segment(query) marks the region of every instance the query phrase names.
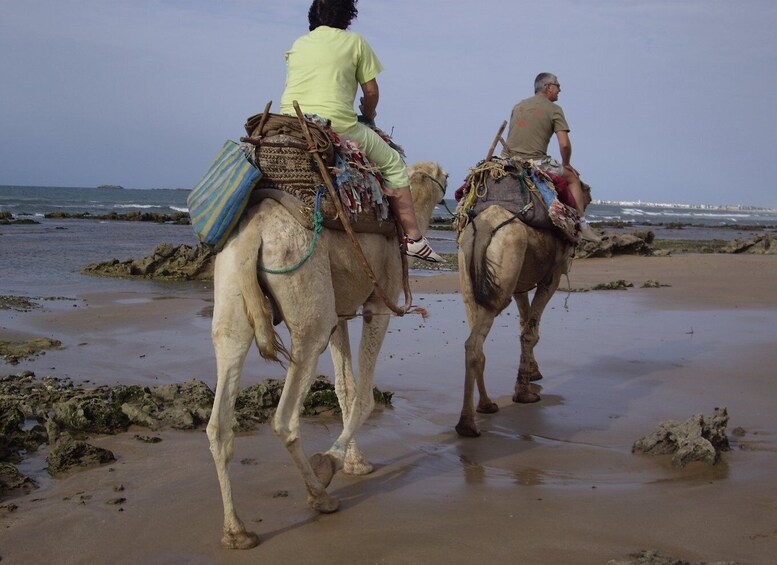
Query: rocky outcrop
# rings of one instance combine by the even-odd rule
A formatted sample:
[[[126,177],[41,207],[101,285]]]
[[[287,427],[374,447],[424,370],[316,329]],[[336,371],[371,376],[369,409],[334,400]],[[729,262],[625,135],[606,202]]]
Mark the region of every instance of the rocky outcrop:
[[[7,363],[14,365],[18,364],[20,360],[29,359],[38,355],[44,354],[46,350],[61,348],[61,341],[48,338],[36,338],[23,342],[0,341],[0,357]]]
[[[49,443],[48,469],[51,474],[60,474],[74,467],[86,467],[105,464],[114,460],[113,454],[85,442],[89,436],[120,433],[134,425],[156,430],[167,428],[182,429],[197,429],[206,426],[212,411],[214,392],[200,380],[154,386],[124,385],[87,388],[74,384],[70,379],[38,378],[30,371],[0,377],[0,460],[9,464],[20,461],[25,454],[34,453],[42,444]],[[235,429],[243,431],[254,429],[271,418],[278,404],[284,384],[284,380],[268,379],[239,392],[235,409]],[[303,415],[336,414],[340,411],[334,387],[326,376],[318,376],[304,401]],[[373,388],[375,402],[390,406],[392,394]]]
[[[152,255],[139,259],[133,259],[122,261],[116,259],[106,262],[87,265],[80,271],[84,274],[118,277],[135,277],[171,280],[211,280],[213,276],[213,264],[215,256],[207,246],[200,245],[193,247],[185,245],[174,246],[168,243],[162,243],[155,248]]]
[[[726,408],[715,408],[712,417],[705,417],[700,414],[695,415],[684,422],[670,421],[660,423],[654,431],[635,442],[631,451],[654,455],[671,454],[673,467],[683,467],[693,461],[700,461],[712,465],[716,464],[719,460],[722,452],[730,449],[726,431],[729,417]]]
[[[630,556],[631,558],[623,561],[619,560],[612,560],[608,561],[608,565],[740,565],[736,562],[726,561],[704,562],[693,563],[685,560],[674,557],[664,555],[656,551],[650,550],[643,550]]]
[[[624,233],[620,234],[612,232],[605,232],[600,242],[593,242],[581,240],[578,244],[575,251],[575,258],[600,257],[611,257],[617,255],[640,255],[649,256],[653,254],[653,249],[652,244],[655,237],[653,231],[637,231],[630,233]]]
[[[53,212],[45,214],[44,217],[48,219],[90,219],[124,221],[150,222],[159,223],[186,224],[190,224],[190,215],[186,212],[176,212],[172,214],[165,214],[149,212],[133,211],[124,214],[119,214],[115,212],[111,212],[107,214],[92,214],[87,212],[79,213]]]
[[[727,244],[722,252],[738,254],[740,253],[757,254],[777,254],[777,235],[766,233],[754,237],[744,241],[737,239]]]
[[[85,441],[75,439],[68,435],[63,435],[51,447],[46,459],[47,463],[47,471],[53,476],[57,476],[78,467],[82,469],[105,465],[116,461],[114,454],[110,451],[90,444]]]
[[[20,473],[14,465],[7,463],[0,463],[0,496],[12,494],[26,494],[37,487],[37,484],[31,479]]]

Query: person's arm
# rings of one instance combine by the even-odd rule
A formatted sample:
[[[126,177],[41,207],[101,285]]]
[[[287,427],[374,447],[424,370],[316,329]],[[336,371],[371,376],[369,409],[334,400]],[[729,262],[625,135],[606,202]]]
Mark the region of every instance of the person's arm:
[[[560,154],[562,159],[562,164],[565,169],[569,170],[579,178],[579,174],[571,165],[571,161],[572,147],[568,132],[560,129],[556,134],[558,141]]]
[[[359,108],[362,115],[369,121],[374,120],[377,114],[376,110],[379,99],[379,91],[378,84],[376,79],[372,79],[360,85],[363,95],[360,100]]]

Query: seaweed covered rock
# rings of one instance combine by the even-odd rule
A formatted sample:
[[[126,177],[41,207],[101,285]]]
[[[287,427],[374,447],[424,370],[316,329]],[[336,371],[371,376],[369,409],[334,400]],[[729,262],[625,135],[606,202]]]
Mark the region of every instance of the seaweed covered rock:
[[[599,257],[611,257],[617,255],[638,255],[649,256],[653,254],[653,249],[652,244],[655,237],[653,231],[635,231],[637,232],[619,234],[611,232],[605,232],[600,242],[593,242],[582,240],[578,243],[575,252],[575,258]]]
[[[178,429],[192,429],[207,423],[211,413],[214,399],[214,393],[204,382],[196,380],[191,380],[183,384],[176,384],[162,385],[151,388],[152,398],[159,402],[162,407],[157,414],[162,427],[167,426]]]
[[[28,494],[32,489],[38,488],[36,482],[24,475],[13,465],[9,463],[0,463],[0,496],[11,494]]]
[[[635,442],[632,448],[632,452],[640,452],[652,455],[673,454],[672,463],[675,467],[683,467],[693,461],[701,461],[711,465],[715,464],[719,461],[721,453],[730,449],[726,431],[729,417],[726,408],[715,408],[713,415],[707,418],[700,414],[695,415],[684,422],[670,421],[660,423],[654,431]]]
[[[103,465],[116,461],[115,456],[111,451],[97,447],[84,441],[74,439],[65,433],[53,445],[47,457],[47,470],[52,476],[56,476],[74,468],[89,468]]]
[[[130,424],[129,420],[115,404],[104,397],[87,395],[79,398],[74,398],[56,403],[53,408],[52,421],[67,431],[104,434],[114,434],[126,430]]]
[[[194,247],[184,245],[174,246],[168,243],[163,243],[158,245],[149,256],[143,258],[120,261],[116,259],[106,262],[87,265],[80,271],[85,274],[120,277],[139,277],[153,279],[176,280],[209,280],[213,278],[213,265],[215,256],[207,246],[201,245]]]
[[[738,563],[728,561],[702,562],[695,564],[685,560],[665,555],[653,550],[644,550],[631,555],[631,559],[623,561],[609,560],[607,565],[738,565]]]
[[[61,348],[61,341],[48,338],[36,338],[23,342],[0,341],[0,357],[7,363],[14,365],[18,364],[22,360],[29,359],[38,355],[44,354],[46,350]]]
[[[723,252],[737,254],[743,253],[752,254],[777,254],[777,235],[766,233],[755,236],[745,241],[738,239],[728,243],[723,250]]]
[[[24,454],[35,451],[43,442],[52,445],[48,460],[50,473],[57,474],[71,468],[91,466],[113,461],[113,454],[84,443],[83,438],[96,434],[113,434],[127,430],[131,424],[154,430],[166,428],[195,429],[206,425],[212,413],[214,394],[207,384],[199,380],[154,386],[126,385],[84,388],[68,379],[37,378],[34,373],[27,371],[14,375],[0,376],[0,460],[8,462],[20,461]],[[235,408],[235,429],[243,431],[252,429],[271,418],[279,402],[284,384],[282,380],[268,379],[263,382],[246,388],[239,394]],[[325,376],[318,376],[304,401],[304,414],[309,416],[340,411],[334,387]],[[373,388],[376,403],[390,405],[393,393]],[[38,423],[28,426],[33,419]]]

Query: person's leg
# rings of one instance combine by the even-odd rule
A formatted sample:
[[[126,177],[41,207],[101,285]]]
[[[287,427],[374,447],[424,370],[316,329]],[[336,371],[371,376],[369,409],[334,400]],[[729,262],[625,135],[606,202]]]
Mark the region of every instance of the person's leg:
[[[581,183],[578,177],[572,172],[566,169],[563,169],[563,177],[566,181],[569,189],[573,196],[576,204],[575,208],[582,217],[585,212],[585,198],[582,189]]]
[[[563,175],[568,185],[569,190],[574,198],[576,205],[576,209],[580,216],[580,227],[581,237],[585,240],[596,242],[601,241],[601,237],[595,232],[588,223],[585,217],[585,208],[587,204],[587,200],[584,194],[580,180],[578,176],[568,169],[564,168]]]
[[[399,221],[406,235],[413,240],[419,240],[422,236],[416,218],[409,186],[393,189],[388,196],[389,206]]]
[[[441,262],[442,258],[431,249],[427,240],[420,231],[416,217],[409,185],[409,179],[406,165],[397,151],[392,148],[375,132],[370,128],[361,123],[339,134],[357,143],[366,154],[372,163],[378,166],[381,171],[390,207],[400,224],[408,240],[402,244],[403,251],[409,256],[420,258],[432,262]]]

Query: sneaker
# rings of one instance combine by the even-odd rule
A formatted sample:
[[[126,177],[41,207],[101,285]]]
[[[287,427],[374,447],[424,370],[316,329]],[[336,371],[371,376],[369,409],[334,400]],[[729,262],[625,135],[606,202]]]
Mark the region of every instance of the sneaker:
[[[401,247],[403,253],[410,257],[418,258],[430,262],[443,262],[443,258],[431,248],[425,236],[423,236],[418,240],[414,240],[408,237],[406,237]]]
[[[580,233],[580,237],[584,240],[592,242],[601,242],[602,238],[592,229],[585,218],[581,218],[579,225]]]

